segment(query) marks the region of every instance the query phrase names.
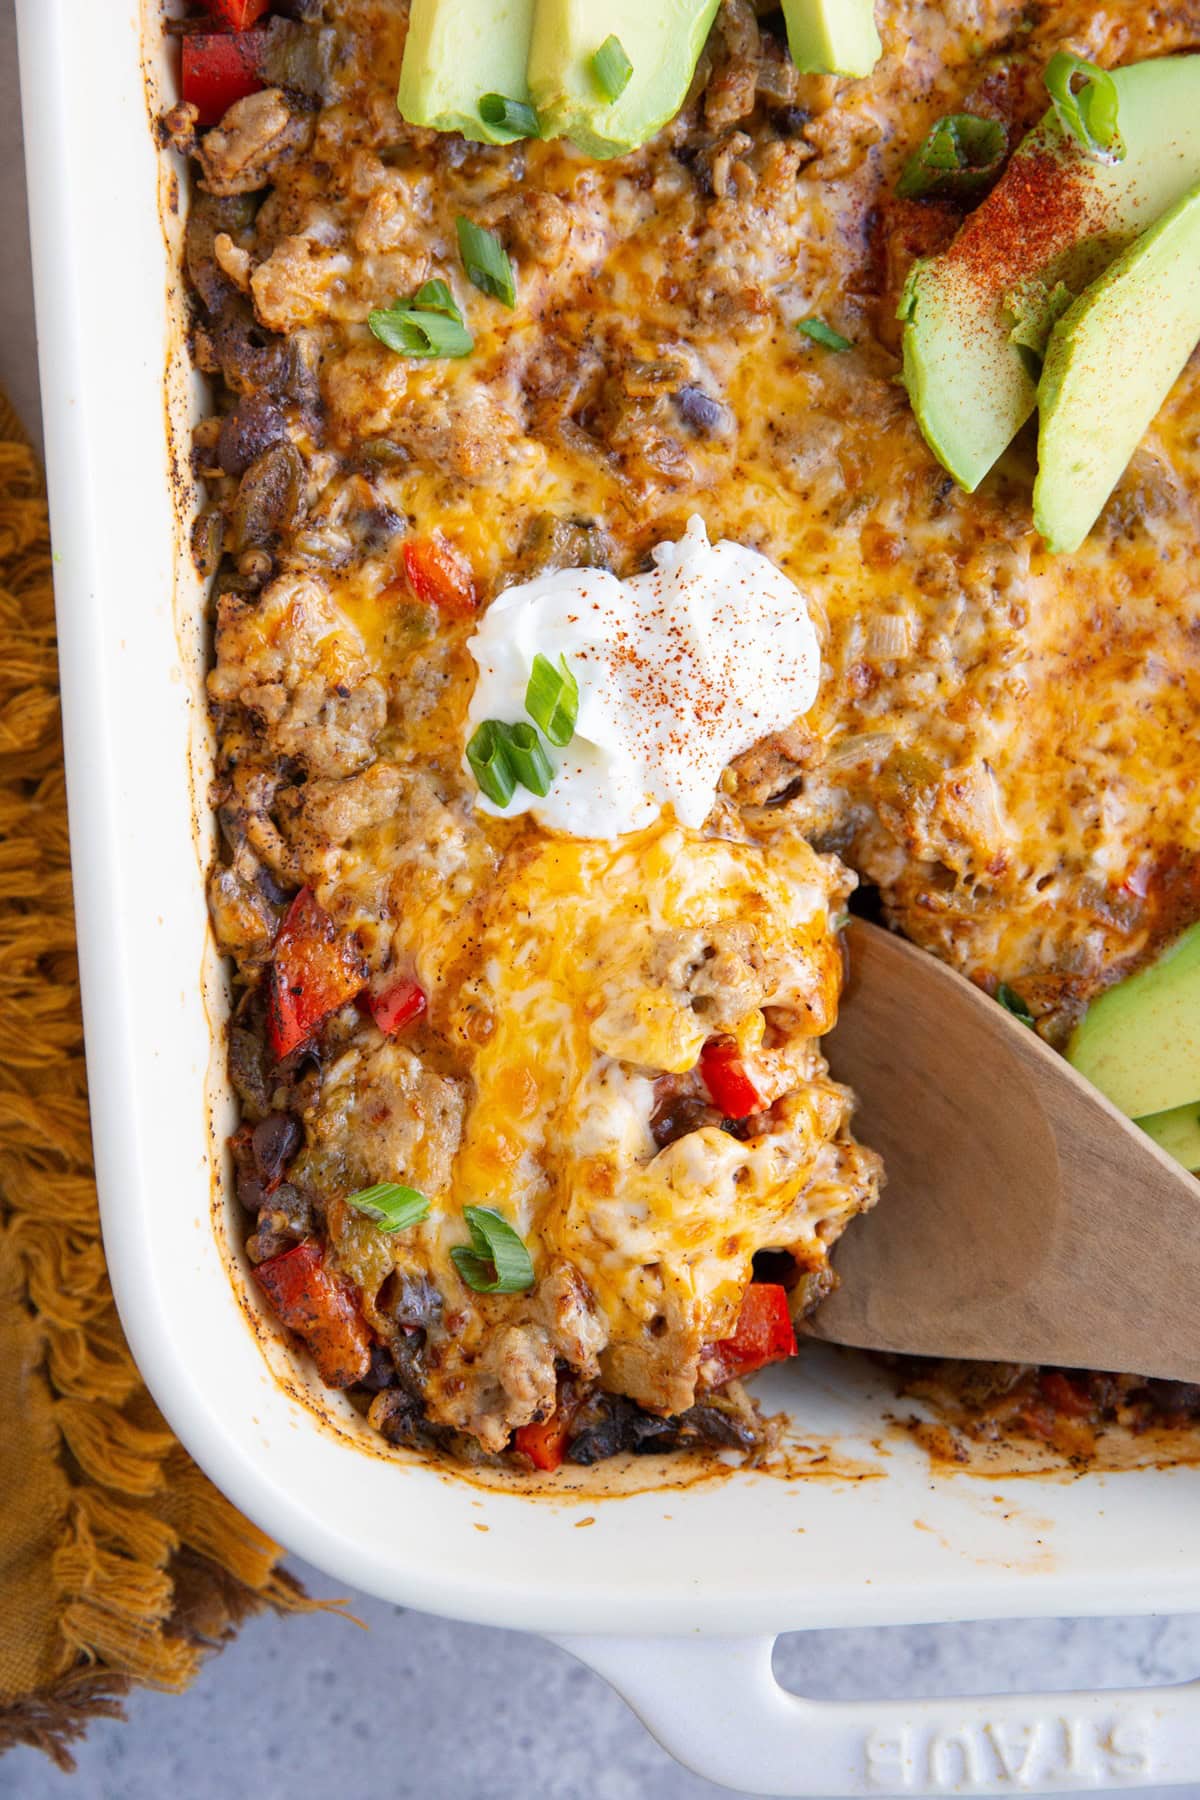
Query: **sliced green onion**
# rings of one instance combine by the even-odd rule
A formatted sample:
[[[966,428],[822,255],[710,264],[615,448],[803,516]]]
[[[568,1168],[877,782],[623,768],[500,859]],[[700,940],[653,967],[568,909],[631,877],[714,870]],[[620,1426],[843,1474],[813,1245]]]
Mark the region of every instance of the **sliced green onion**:
[[[614,103],[624,91],[632,76],[633,66],[619,39],[614,35],[610,35],[591,58],[591,68],[597,86],[604,97]]]
[[[498,806],[506,806],[515,791],[517,777],[510,754],[507,729],[497,721],[487,719],[477,728],[467,745],[467,759],[482,792]]]
[[[383,1183],[355,1192],[347,1197],[347,1204],[377,1225],[383,1231],[389,1234],[406,1229],[427,1217],[431,1209],[429,1200],[417,1190],[395,1183]]]
[[[473,347],[473,338],[447,284],[438,278],[425,283],[408,300],[395,302],[391,308],[373,310],[368,317],[369,328],[377,338],[396,353],[414,357],[458,358],[467,355]]]
[[[410,309],[440,313],[462,324],[463,316],[447,283],[440,279],[436,278],[423,283],[406,304]]]
[[[1059,51],[1050,61],[1044,77],[1059,122],[1064,132],[1073,136],[1092,159],[1113,163],[1124,159],[1125,148],[1119,129],[1119,93],[1110,73],[1069,52]],[[1077,79],[1082,81],[1082,87],[1075,86]]]
[[[1034,1017],[1021,997],[1007,984],[1001,983],[996,990],[996,998],[1000,1005],[1021,1023],[1031,1028],[1035,1025]]]
[[[799,320],[796,329],[818,344],[835,352],[843,352],[852,348],[852,341],[843,336],[815,315]]]
[[[525,709],[553,746],[562,747],[569,743],[575,732],[579,706],[579,690],[577,681],[567,664],[565,656],[560,656],[558,670],[539,652],[535,656],[525,698]]]
[[[497,93],[488,93],[481,96],[479,103],[480,118],[493,129],[501,129],[510,133],[512,138],[532,138],[540,135],[540,126],[536,111],[527,103],[510,98]]]
[[[1000,121],[965,113],[946,116],[936,122],[905,168],[895,190],[900,197],[918,199],[933,197],[959,198],[981,192],[998,177],[1008,149],[1008,133]]]
[[[521,1238],[501,1215],[491,1208],[465,1207],[464,1214],[471,1240],[470,1246],[454,1246],[450,1255],[463,1281],[475,1291],[485,1293],[507,1293],[524,1291],[534,1284],[533,1263]]]
[[[529,791],[542,798],[547,794],[553,779],[554,771],[535,729],[528,724],[521,722],[503,729],[507,730],[507,747],[511,765],[520,783]]]
[[[515,275],[510,261],[497,234],[478,225],[465,216],[460,215],[455,219],[460,255],[464,269],[472,284],[482,292],[498,299],[511,309],[515,306],[516,294]]]

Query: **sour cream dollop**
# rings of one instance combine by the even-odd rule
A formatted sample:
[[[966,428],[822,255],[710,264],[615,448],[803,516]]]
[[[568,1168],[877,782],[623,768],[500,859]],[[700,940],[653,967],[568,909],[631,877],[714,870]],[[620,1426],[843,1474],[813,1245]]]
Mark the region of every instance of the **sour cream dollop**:
[[[704,521],[691,517],[683,538],[653,550],[654,571],[622,581],[605,570],[565,569],[507,589],[494,600],[468,645],[479,672],[467,719],[467,738],[486,719],[512,724],[525,718],[525,696],[535,657],[540,651],[555,667],[564,656],[580,687],[576,733],[566,748],[548,750],[556,774],[545,798],[518,787],[504,808],[478,794],[479,808],[498,817],[529,811],[545,828],[584,837],[610,838],[649,826],[668,803],[683,824],[699,828],[713,806],[720,775],[731,759],[808,711],[815,700],[820,680],[820,647],[805,598],[787,576],[762,554],[729,540],[710,544]]]

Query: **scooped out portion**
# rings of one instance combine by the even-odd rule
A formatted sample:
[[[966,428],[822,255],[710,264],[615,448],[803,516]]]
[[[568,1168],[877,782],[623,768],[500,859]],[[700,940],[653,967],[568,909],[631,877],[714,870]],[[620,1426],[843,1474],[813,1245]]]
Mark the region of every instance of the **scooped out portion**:
[[[626,1397],[656,1417],[682,1416],[730,1377],[716,1346],[735,1338],[759,1250],[780,1250],[789,1286],[823,1276],[829,1243],[876,1195],[877,1163],[849,1137],[851,1095],[830,1080],[818,1039],[834,1020],[843,964],[834,925],[847,885],[844,871],[797,839],[757,843],[740,834],[714,839],[667,822],[614,844],[521,831],[462,910],[410,868],[391,883],[387,907],[393,944],[400,939],[430,1009],[423,1028],[391,1039],[356,1026],[306,1123],[310,1142],[292,1178],[344,1196],[326,1212],[336,1261],[359,1290],[369,1326],[402,1361],[420,1392],[424,1420],[500,1452],[519,1430],[565,1409],[580,1408],[595,1388]],[[522,1282],[510,1292],[485,1292],[461,1259],[470,1207],[483,1205],[502,1217],[527,1252]],[[429,1200],[429,1214],[413,1228],[384,1234],[355,1208],[353,1193],[383,1180],[407,1182]],[[409,1347],[406,1306],[414,1290],[427,1295],[422,1348]],[[342,903],[374,878],[366,860],[345,870]],[[449,816],[443,828],[469,854],[470,824]]]
[[[313,857],[303,959],[268,969],[268,992],[304,985],[323,995],[322,968],[344,969],[350,936],[361,959],[359,993],[305,1019],[306,1047],[277,1063],[270,1081],[291,1112],[245,1129],[234,1145],[248,1202],[273,1178],[251,1249],[259,1283],[284,1322],[304,1336],[326,1381],[360,1390],[382,1360],[390,1376],[369,1412],[385,1435],[473,1456],[523,1450],[522,1433],[555,1423],[559,1452],[589,1461],[619,1399],[628,1428],[660,1441],[752,1445],[758,1427],[735,1381],[796,1348],[790,1317],[828,1291],[828,1247],[878,1193],[879,1161],[850,1136],[851,1094],[830,1079],[819,1038],[834,1022],[844,969],[836,927],[852,877],[785,827],[750,834],[726,818],[716,836],[664,821],[611,843],[483,824],[467,805],[445,802],[419,773],[376,765],[343,812],[338,844]],[[267,1154],[295,1116],[306,1140],[281,1171]],[[326,1248],[312,1242],[313,1196],[320,1195]],[[774,1251],[767,1281],[756,1283],[755,1256]],[[304,1054],[321,1056],[320,1086],[304,1072]],[[397,967],[404,967],[407,1005],[396,1007]]]

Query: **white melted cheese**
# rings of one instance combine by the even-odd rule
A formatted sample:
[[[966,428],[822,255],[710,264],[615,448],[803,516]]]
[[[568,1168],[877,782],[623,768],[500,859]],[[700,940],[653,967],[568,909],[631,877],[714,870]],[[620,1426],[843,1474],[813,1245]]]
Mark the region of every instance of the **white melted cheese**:
[[[683,824],[699,828],[711,810],[722,772],[731,759],[804,714],[817,698],[821,652],[805,598],[783,572],[759,552],[727,540],[710,545],[703,519],[693,516],[682,539],[654,549],[654,571],[622,581],[606,570],[580,569],[555,572],[506,590],[491,604],[469,646],[479,672],[467,719],[467,738],[486,719],[511,724],[526,719],[525,696],[535,656],[540,652],[556,667],[563,656],[581,691],[576,733],[565,749],[548,748],[555,774],[545,798],[519,786],[503,809],[480,794],[478,806],[498,817],[529,811],[546,829],[604,840],[649,826],[668,803]]]

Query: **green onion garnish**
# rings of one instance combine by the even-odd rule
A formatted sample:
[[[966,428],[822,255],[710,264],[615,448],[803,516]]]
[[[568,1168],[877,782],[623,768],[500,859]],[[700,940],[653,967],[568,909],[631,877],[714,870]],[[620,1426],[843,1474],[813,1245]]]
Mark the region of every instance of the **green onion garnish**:
[[[519,781],[528,790],[541,798],[548,794],[554,771],[535,729],[523,721],[508,727],[499,727],[507,733],[507,748],[511,765]]]
[[[499,807],[506,806],[516,788],[517,778],[510,754],[508,736],[504,726],[493,720],[486,720],[477,728],[467,745],[467,758],[481,791]]]
[[[591,68],[597,86],[604,97],[611,102],[616,102],[632,78],[633,66],[619,39],[614,35],[610,35],[591,58]]]
[[[539,121],[534,108],[527,103],[510,98],[497,93],[488,93],[481,96],[479,103],[480,118],[494,130],[504,130],[510,134],[510,139],[538,137],[540,133]]]
[[[816,343],[833,351],[843,352],[852,348],[852,341],[843,336],[815,315],[799,320],[796,329]]]
[[[533,1266],[528,1252],[520,1237],[500,1214],[489,1208],[465,1207],[464,1217],[470,1233],[471,1246],[453,1246],[450,1255],[463,1281],[475,1291],[485,1293],[506,1293],[523,1291],[532,1286],[534,1278]]]
[[[406,304],[413,309],[440,313],[462,324],[464,318],[447,283],[437,277],[424,283]]]
[[[425,283],[407,300],[395,302],[391,308],[373,310],[368,317],[368,325],[373,334],[389,348],[399,354],[415,357],[457,358],[467,355],[473,347],[473,339],[446,283],[438,278]]]
[[[996,998],[1000,1005],[1021,1023],[1031,1028],[1035,1026],[1034,1017],[1021,997],[1007,984],[1001,983],[996,990]]]
[[[426,1218],[430,1211],[430,1201],[416,1190],[396,1183],[383,1183],[355,1192],[347,1197],[347,1204],[377,1225],[381,1231],[391,1234],[408,1228]]]
[[[579,707],[579,690],[577,681],[567,664],[565,656],[560,656],[558,670],[539,652],[535,657],[525,699],[525,710],[541,729],[550,743],[558,747],[566,746],[574,735]]]
[[[905,168],[895,190],[900,197],[915,199],[934,197],[958,198],[980,192],[997,178],[1007,152],[1008,134],[1002,122],[965,113],[947,116],[936,122]]]
[[[1060,125],[1065,133],[1072,135],[1092,159],[1112,163],[1124,159],[1125,147],[1118,127],[1119,95],[1112,74],[1071,53],[1061,50],[1051,59],[1045,74],[1045,81]],[[1076,87],[1077,78],[1083,85]]]
[[[516,291],[515,276],[509,259],[497,234],[478,225],[465,216],[460,215],[455,219],[460,255],[465,272],[474,286],[484,293],[501,300],[509,308],[515,307]]]

